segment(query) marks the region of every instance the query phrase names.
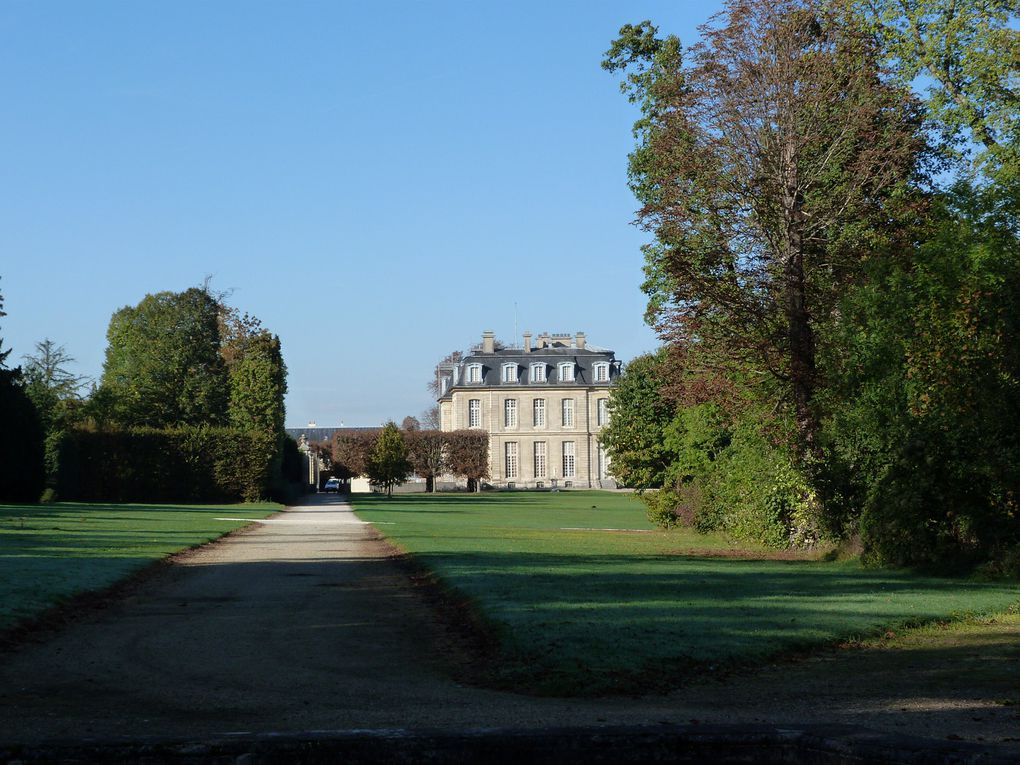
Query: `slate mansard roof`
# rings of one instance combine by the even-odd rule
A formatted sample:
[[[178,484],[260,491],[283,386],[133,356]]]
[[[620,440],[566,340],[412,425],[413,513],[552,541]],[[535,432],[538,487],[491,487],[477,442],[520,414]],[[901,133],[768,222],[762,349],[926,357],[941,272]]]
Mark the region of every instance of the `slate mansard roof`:
[[[530,388],[609,387],[615,383],[621,372],[621,363],[615,359],[614,351],[586,345],[581,334],[581,342],[572,341],[568,346],[565,336],[539,336],[542,346],[526,350],[530,345],[530,336],[525,336],[525,347],[494,349],[490,351],[475,349],[458,362],[441,368],[440,376],[443,393],[439,400],[449,399],[454,389],[515,387]],[[559,380],[558,365],[571,362],[574,369],[574,381]],[[530,367],[535,364],[545,364],[546,372],[544,381],[531,382]],[[599,363],[608,364],[608,381],[595,382],[594,366]],[[502,370],[505,364],[516,364],[516,382],[504,382]],[[468,382],[468,367],[481,364],[481,382]]]

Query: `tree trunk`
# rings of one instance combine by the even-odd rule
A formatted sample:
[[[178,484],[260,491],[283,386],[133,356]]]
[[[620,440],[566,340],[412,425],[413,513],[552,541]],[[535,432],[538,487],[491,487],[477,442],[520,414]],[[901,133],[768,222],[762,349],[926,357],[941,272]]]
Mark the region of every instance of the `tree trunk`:
[[[816,377],[815,343],[807,302],[807,290],[805,278],[803,228],[804,224],[803,203],[799,190],[794,146],[789,140],[784,148],[785,191],[783,201],[786,218],[786,247],[783,270],[784,309],[786,318],[790,377],[798,437],[798,457],[803,465],[808,466],[809,475],[812,458],[817,457],[817,441],[818,423],[812,406]]]

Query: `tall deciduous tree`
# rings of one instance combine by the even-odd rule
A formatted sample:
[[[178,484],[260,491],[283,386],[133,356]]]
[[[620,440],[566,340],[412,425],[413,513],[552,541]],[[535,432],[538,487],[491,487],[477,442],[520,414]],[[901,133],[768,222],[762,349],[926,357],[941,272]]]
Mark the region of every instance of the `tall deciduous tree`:
[[[441,427],[441,419],[440,410],[437,404],[423,411],[418,419],[422,427],[427,430],[439,430]]]
[[[233,339],[224,345],[224,355],[227,365],[230,394],[228,405],[229,422],[234,427],[264,431],[279,437],[283,435],[285,414],[284,399],[287,390],[286,371],[279,337],[261,328],[256,331]]]
[[[426,479],[428,491],[435,491],[435,478],[445,472],[447,465],[446,454],[447,450],[445,434],[436,430],[406,429],[404,435],[408,451],[408,457],[414,471],[417,475]]]
[[[367,462],[367,474],[371,483],[384,488],[389,498],[392,494],[392,490],[395,485],[402,483],[410,477],[412,470],[403,436],[394,422],[388,422],[381,431]]]
[[[447,454],[449,470],[454,474],[463,476],[467,479],[469,486],[480,492],[480,481],[489,476],[489,437],[487,433],[477,430],[461,430],[445,433],[448,449]]]
[[[642,204],[638,221],[657,238],[646,251],[650,318],[665,339],[689,352],[689,363],[720,374],[768,381],[796,419],[800,457],[817,457],[818,414],[814,398],[821,381],[817,361],[818,326],[835,316],[838,299],[855,277],[888,218],[889,201],[915,171],[920,149],[918,104],[906,90],[887,84],[873,39],[819,0],[731,0],[713,26],[704,27],[702,42],[685,52],[675,37],[660,39],[650,22],[624,27],[602,63],[609,70],[630,72],[623,86],[644,113],[635,126],[638,144],[630,159],[631,186]]]
[[[662,487],[675,454],[667,447],[665,432],[675,414],[675,409],[662,393],[662,367],[666,353],[662,350],[658,354],[641,356],[630,362],[611,393],[609,406],[611,415],[608,425],[600,432],[599,441],[606,449],[610,458],[614,477],[624,485],[640,489]]]
[[[108,345],[101,382],[102,397],[110,402],[113,418],[121,424],[158,427],[181,424],[224,424],[227,420],[228,389],[226,367],[221,353],[220,304],[204,289],[192,288],[180,293],[164,292],[146,296],[137,306],[122,308],[112,316],[108,331]]]

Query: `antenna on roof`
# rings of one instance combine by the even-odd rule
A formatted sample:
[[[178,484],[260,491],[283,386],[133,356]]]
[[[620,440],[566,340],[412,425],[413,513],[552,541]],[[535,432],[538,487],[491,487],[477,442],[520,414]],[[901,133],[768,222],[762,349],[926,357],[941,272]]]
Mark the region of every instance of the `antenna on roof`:
[[[516,301],[514,301],[514,331],[513,336],[514,340],[510,347],[516,347],[516,343],[518,335],[518,315],[517,311],[518,307]]]

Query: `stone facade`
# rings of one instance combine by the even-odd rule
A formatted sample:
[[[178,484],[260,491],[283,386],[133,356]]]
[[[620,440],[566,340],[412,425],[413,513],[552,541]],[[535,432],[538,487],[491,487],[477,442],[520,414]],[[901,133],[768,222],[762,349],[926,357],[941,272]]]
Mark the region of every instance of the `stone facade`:
[[[492,332],[484,333],[481,347],[440,372],[442,392],[439,402],[442,431],[479,428],[490,433],[490,484],[498,488],[614,488],[607,460],[597,441],[597,434],[608,421],[608,394],[621,371],[612,351],[588,346],[584,335],[539,335],[533,348],[530,334],[525,334],[522,348],[496,348]]]

